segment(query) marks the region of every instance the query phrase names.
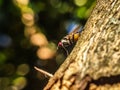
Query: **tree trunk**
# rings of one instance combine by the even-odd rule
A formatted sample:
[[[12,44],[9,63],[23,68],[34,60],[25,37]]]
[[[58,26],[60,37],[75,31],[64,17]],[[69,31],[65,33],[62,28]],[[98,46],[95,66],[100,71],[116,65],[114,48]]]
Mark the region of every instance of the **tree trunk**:
[[[98,84],[100,83],[100,79],[100,78],[105,77],[109,79],[113,77],[110,76],[119,76],[120,74],[120,0],[98,0],[96,5],[91,14],[84,28],[84,31],[82,32],[76,45],[71,53],[65,61],[54,75],[49,81],[44,90],[83,90],[88,86],[87,88],[92,90],[94,89],[95,90],[95,86],[92,82],[98,81],[99,79]],[[105,78],[101,79],[104,83]],[[104,85],[103,87],[109,87],[105,85]],[[92,84],[94,86],[90,87]],[[120,84],[119,86],[119,90],[120,90]],[[87,84],[88,84],[89,81],[89,87]],[[118,86],[118,82],[116,85]],[[112,84],[110,87],[112,88]],[[120,80],[117,81],[120,82]]]

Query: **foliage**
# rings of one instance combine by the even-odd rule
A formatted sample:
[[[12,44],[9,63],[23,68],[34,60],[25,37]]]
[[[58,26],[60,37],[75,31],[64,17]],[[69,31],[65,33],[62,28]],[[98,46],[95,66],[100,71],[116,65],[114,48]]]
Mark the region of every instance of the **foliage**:
[[[55,71],[64,59],[64,58],[63,54],[56,54],[56,50],[57,44],[62,37],[67,33],[66,29],[66,25],[72,22],[78,22],[82,24],[84,24],[88,17],[95,3],[95,1],[94,0],[88,1],[90,0],[72,0],[74,1],[69,0],[65,1],[61,0],[30,0],[32,1],[26,0],[0,0],[0,32],[0,85],[0,90],[17,90],[21,89],[26,90],[35,90],[42,89],[46,83],[48,79],[45,78],[44,75],[36,71],[36,70],[32,67],[37,66],[49,72],[54,73]]]

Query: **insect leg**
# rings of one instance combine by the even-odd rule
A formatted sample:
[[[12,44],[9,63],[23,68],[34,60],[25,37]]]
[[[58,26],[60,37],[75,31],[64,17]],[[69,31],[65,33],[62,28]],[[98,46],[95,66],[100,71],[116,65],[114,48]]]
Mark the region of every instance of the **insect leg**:
[[[66,52],[68,57],[69,53],[68,51],[63,45],[63,47]]]

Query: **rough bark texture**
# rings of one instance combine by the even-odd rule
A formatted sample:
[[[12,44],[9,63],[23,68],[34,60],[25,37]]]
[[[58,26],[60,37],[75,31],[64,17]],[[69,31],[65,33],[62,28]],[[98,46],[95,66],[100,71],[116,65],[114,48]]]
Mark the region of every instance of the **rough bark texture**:
[[[120,0],[98,0],[97,3],[86,24],[83,32],[82,32],[80,37],[75,47],[72,52],[58,70],[55,74],[53,78],[50,79],[44,90],[84,90],[86,87],[87,83],[92,81],[100,79],[102,77],[108,77],[113,76],[120,75]],[[88,89],[92,90],[96,90],[96,86],[97,87],[95,84],[91,84],[89,83],[89,85]],[[107,90],[109,90],[108,87],[111,86],[112,89],[112,85],[103,85],[102,87],[107,88]],[[118,84],[116,84],[118,87],[120,90],[120,85]],[[97,89],[100,90],[102,89]]]

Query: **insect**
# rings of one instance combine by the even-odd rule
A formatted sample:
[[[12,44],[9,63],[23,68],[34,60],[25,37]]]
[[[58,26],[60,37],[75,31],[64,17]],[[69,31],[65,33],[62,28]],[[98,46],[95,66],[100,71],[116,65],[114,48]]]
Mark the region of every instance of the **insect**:
[[[69,52],[68,47],[69,47],[75,44],[77,41],[80,35],[80,33],[83,29],[84,28],[80,25],[75,25],[77,26],[74,26],[73,30],[67,35],[61,39],[61,40],[58,44],[58,48],[63,48],[66,52],[68,56],[69,54]]]

